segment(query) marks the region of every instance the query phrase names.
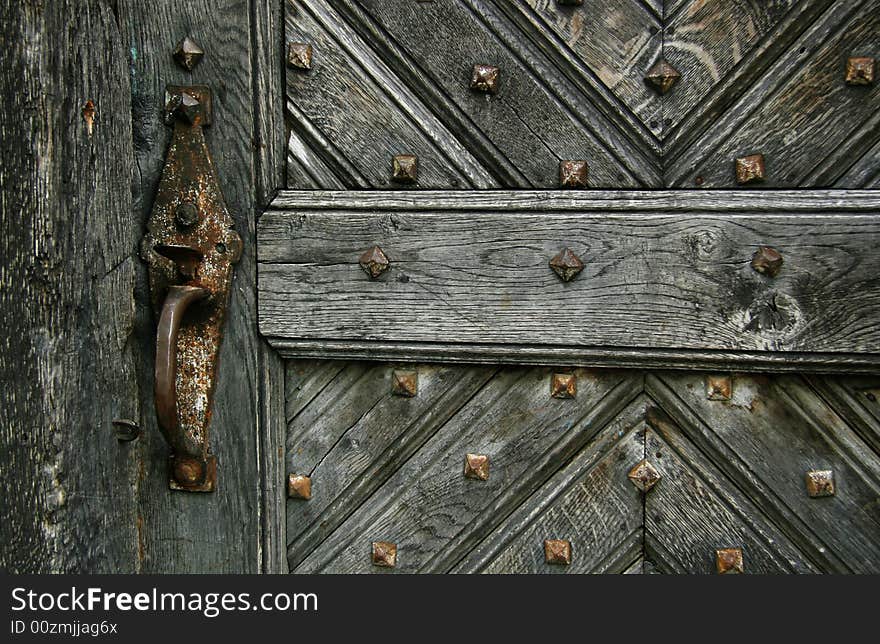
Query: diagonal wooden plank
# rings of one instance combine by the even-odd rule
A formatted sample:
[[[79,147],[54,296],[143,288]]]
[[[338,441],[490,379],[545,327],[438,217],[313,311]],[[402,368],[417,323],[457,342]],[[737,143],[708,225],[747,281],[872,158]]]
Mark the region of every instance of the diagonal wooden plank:
[[[837,377],[805,376],[808,383],[859,435],[875,452],[880,453],[880,401],[880,377],[864,377],[842,376]]]
[[[472,536],[477,542],[563,463],[567,461],[639,391],[641,379],[612,372],[600,374],[578,369],[578,393],[575,399],[561,400],[549,397],[550,369],[504,370],[446,424],[363,505],[297,567],[297,572],[375,572],[381,570],[369,564],[370,541],[386,540],[398,543],[398,571],[411,572],[428,566],[446,570],[466,552]],[[465,452],[488,454],[491,463],[488,481],[467,480],[462,473]],[[436,554],[450,543],[449,549],[443,557]]]
[[[574,459],[537,490],[454,568],[452,572],[519,573],[575,573],[622,570],[632,564],[642,551],[643,505],[642,493],[626,478],[629,469],[644,458],[644,416],[647,399],[641,395],[604,427]],[[549,566],[544,562],[543,540],[556,538],[570,541],[573,551],[572,564],[568,566]]]

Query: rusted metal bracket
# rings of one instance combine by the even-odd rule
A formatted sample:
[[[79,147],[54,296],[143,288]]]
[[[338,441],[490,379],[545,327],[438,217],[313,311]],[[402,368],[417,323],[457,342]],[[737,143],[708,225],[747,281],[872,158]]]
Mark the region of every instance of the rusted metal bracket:
[[[243,246],[226,206],[204,136],[203,127],[211,123],[211,91],[205,86],[168,86],[166,90],[165,120],[174,129],[158,190],[141,249],[141,256],[148,266],[152,305],[158,318],[155,373],[155,399],[158,424],[171,449],[169,486],[173,489],[194,492],[213,492],[216,479],[216,460],[209,452],[208,434],[219,349],[234,265],[240,257]]]

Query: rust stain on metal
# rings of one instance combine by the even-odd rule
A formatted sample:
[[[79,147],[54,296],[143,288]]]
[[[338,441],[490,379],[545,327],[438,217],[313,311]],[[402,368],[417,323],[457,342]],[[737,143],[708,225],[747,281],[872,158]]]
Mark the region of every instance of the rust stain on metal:
[[[729,401],[732,396],[732,378],[728,375],[710,375],[706,377],[706,396],[708,400],[715,401]]]
[[[311,498],[311,480],[309,476],[293,473],[288,474],[288,498],[308,500]]]
[[[473,66],[472,75],[470,85],[471,89],[485,93],[496,94],[498,90],[498,82],[500,73],[500,69],[496,66],[484,64],[478,64]]]
[[[82,110],[82,115],[86,125],[87,136],[91,137],[93,133],[94,121],[96,114],[96,108],[93,101],[89,99],[84,103]]]
[[[805,478],[808,495],[813,498],[835,496],[835,490],[834,478],[832,470],[811,470],[806,473]]]
[[[372,554],[371,552],[372,565],[380,567],[395,567],[397,558],[397,546],[393,543],[384,541],[372,542]]]
[[[588,163],[584,160],[561,160],[559,166],[559,185],[563,188],[584,188],[588,186]]]
[[[204,86],[168,86],[166,93],[166,121],[174,128],[156,198],[141,247],[141,256],[148,265],[152,305],[160,323],[157,346],[164,336],[169,345],[164,361],[157,354],[157,414],[160,418],[160,428],[172,449],[172,488],[199,491],[213,490],[213,474],[216,468],[208,448],[208,435],[219,348],[227,309],[233,269],[242,252],[242,243],[227,209],[204,137],[203,127],[211,122],[211,92]],[[196,211],[186,215],[187,226],[182,226],[177,214],[180,208]],[[162,380],[171,380],[167,387],[159,388]]]
[[[189,36],[185,36],[178,44],[174,52],[173,57],[182,67],[188,71],[192,71],[195,66],[200,62],[204,54],[203,49]]]
[[[468,453],[465,458],[464,471],[464,476],[469,479],[486,481],[489,477],[489,457],[484,454],[476,454]]]
[[[736,180],[738,184],[743,185],[761,182],[765,180],[765,166],[763,154],[753,154],[735,159],[735,166]]]
[[[555,565],[570,565],[572,560],[572,549],[570,541],[558,539],[544,540],[544,545],[545,563]]]
[[[553,398],[564,399],[576,398],[577,388],[576,376],[572,374],[554,373],[551,378],[550,393]]]
[[[300,42],[290,42],[288,46],[288,54],[287,61],[289,66],[301,70],[310,70],[312,66],[313,49],[312,44]]]
[[[408,154],[400,154],[394,156],[392,160],[392,180],[398,183],[409,184],[417,182],[418,168],[418,159],[416,155]]]
[[[392,374],[392,394],[396,396],[409,397],[416,397],[418,390],[418,373],[414,371],[401,371],[395,370]]]
[[[730,548],[716,549],[716,569],[718,574],[740,574],[744,573],[743,553],[740,547]]]
[[[662,477],[659,472],[646,458],[638,463],[629,471],[628,476],[629,480],[639,489],[643,492],[647,492],[651,490]]]
[[[565,282],[568,282],[575,278],[584,268],[584,264],[576,254],[570,249],[566,247],[556,255],[549,260],[549,266],[557,275],[561,279]]]
[[[390,261],[379,246],[374,246],[362,254],[359,260],[359,264],[371,279],[377,278],[390,268]]]
[[[681,76],[679,72],[665,59],[661,58],[653,65],[647,73],[644,79],[646,83],[661,95],[666,93],[680,80]]]
[[[850,85],[868,85],[872,84],[874,80],[875,60],[871,57],[860,57],[849,57],[846,64],[845,82]]]
[[[780,252],[776,248],[765,246],[760,246],[753,255],[751,262],[751,267],[757,272],[768,277],[775,277],[779,272],[783,263],[783,258]]]

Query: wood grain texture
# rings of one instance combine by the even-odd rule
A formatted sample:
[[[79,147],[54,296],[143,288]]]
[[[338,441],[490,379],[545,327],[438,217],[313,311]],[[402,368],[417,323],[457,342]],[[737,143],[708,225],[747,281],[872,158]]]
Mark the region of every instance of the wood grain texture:
[[[4,45],[0,54],[0,137],[5,155],[0,170],[3,197],[0,206],[0,381],[0,451],[2,523],[0,527],[0,568],[9,573],[136,572],[141,569],[137,507],[139,480],[138,443],[118,443],[112,423],[117,418],[138,420],[140,413],[135,365],[140,355],[132,337],[135,313],[134,287],[140,267],[135,252],[139,231],[130,224],[131,131],[127,71],[117,23],[107,3],[94,1],[25,2],[5,3],[0,11]],[[88,100],[94,107],[91,126],[82,113]]]
[[[872,316],[878,315],[872,237],[878,233],[875,215],[828,212],[818,199],[809,215],[687,213],[582,214],[563,212],[406,211],[381,213],[284,211],[265,214],[260,225],[261,264],[260,269],[261,331],[270,338],[297,341],[378,342],[386,351],[393,343],[443,345],[468,354],[470,345],[504,345],[511,357],[523,347],[611,348],[671,350],[866,354],[865,360],[877,353],[878,343]],[[573,282],[563,284],[547,266],[548,259],[567,245],[586,261],[586,269]],[[785,269],[773,280],[757,274],[748,264],[759,245],[775,246],[785,254]],[[378,243],[391,259],[392,269],[379,280],[369,280],[356,262],[361,252]],[[752,205],[759,210],[773,199],[769,197]]]

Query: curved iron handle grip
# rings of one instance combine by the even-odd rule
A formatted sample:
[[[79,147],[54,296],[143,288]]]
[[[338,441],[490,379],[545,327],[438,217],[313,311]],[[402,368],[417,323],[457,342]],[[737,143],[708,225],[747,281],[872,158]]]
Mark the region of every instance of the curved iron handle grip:
[[[203,448],[180,430],[176,390],[177,368],[177,342],[179,329],[184,315],[193,302],[206,298],[211,293],[202,287],[173,285],[168,288],[168,293],[163,304],[157,331],[155,374],[155,404],[159,427],[175,454],[183,455],[198,459],[204,459]]]

